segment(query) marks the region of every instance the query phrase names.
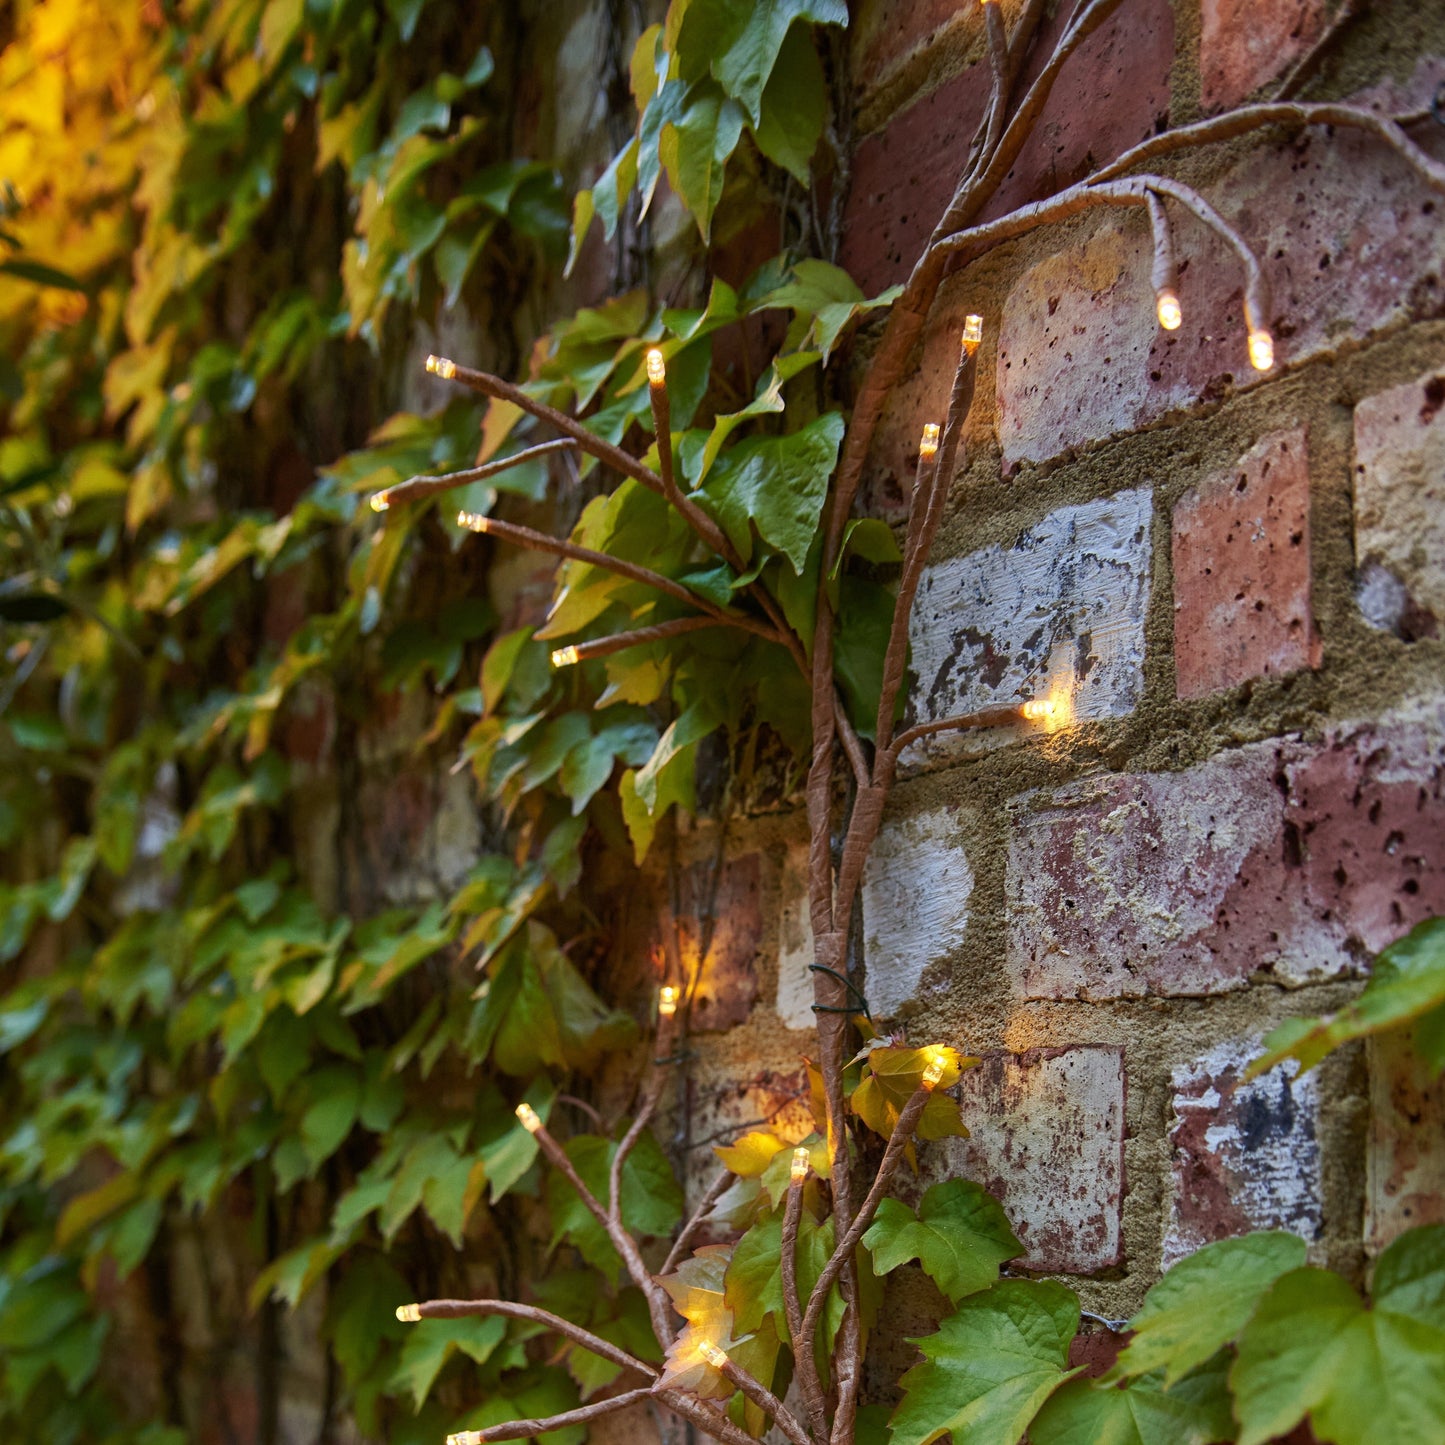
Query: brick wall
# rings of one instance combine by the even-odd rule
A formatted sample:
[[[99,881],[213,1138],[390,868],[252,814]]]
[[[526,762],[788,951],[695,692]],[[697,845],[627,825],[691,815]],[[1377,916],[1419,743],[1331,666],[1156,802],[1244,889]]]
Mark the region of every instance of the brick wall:
[[[1163,1267],[1206,1241],[1258,1226],[1298,1230],[1317,1260],[1355,1275],[1403,1227],[1445,1216],[1445,1107],[1397,1044],[1344,1051],[1301,1080],[1281,1070],[1245,1086],[1237,1080],[1264,1033],[1290,1015],[1333,1009],[1358,990],[1372,955],[1445,901],[1445,324],[1440,282],[1445,239],[1434,199],[1395,157],[1364,140],[1314,131],[1288,141],[1266,135],[1185,160],[1181,171],[1258,245],[1273,282],[1279,367],[1262,379],[1247,365],[1237,272],[1207,234],[1178,225],[1184,327],[1163,334],[1153,319],[1147,224],[1104,212],[1013,244],[946,282],[912,372],[891,398],[862,494],[874,515],[901,520],[921,423],[942,418],[963,313],[985,315],[980,387],[946,521],[921,590],[912,640],[915,717],[937,717],[1046,692],[1068,704],[1057,726],[966,734],[913,752],[867,872],[859,960],[875,1012],[917,1040],[941,1039],[985,1057],[960,1087],[973,1138],[926,1149],[923,1180],[962,1171],[999,1191],[1028,1249],[1023,1268],[1066,1276],[1099,1315],[1127,1316]],[[1074,60],[992,214],[1040,195],[1146,135],[1264,92],[1318,32],[1329,8],[1313,0],[1131,0]],[[871,290],[905,277],[951,189],[986,90],[977,4],[862,0],[853,26],[859,138],[843,258]],[[756,880],[727,903],[729,996],[741,1001],[704,1042],[705,1135],[777,1108],[811,1036],[800,812],[731,823],[728,854]],[[1397,108],[1425,104],[1445,70],[1445,5],[1398,0],[1373,6],[1314,91]],[[904,1273],[889,1285],[900,1328],[929,1322]],[[701,860],[717,842],[705,820],[684,841]],[[907,1361],[878,1345],[879,1380]]]

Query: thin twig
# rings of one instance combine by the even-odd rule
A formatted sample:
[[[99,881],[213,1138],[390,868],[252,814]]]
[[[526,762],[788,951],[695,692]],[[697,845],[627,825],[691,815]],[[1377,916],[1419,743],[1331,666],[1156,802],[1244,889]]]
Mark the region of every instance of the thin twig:
[[[749,1399],[773,1419],[778,1428],[793,1445],[813,1445],[812,1439],[794,1415],[774,1393],[728,1358],[717,1366],[720,1373]]]
[[[370,503],[374,510],[385,511],[401,504],[415,502],[459,487],[486,480],[513,468],[559,452],[569,452],[577,449],[577,442],[569,437],[552,440],[530,447],[518,453],[469,469],[432,477],[417,475],[374,494]]]
[[[679,1235],[658,1273],[662,1275],[671,1274],[714,1206],[726,1191],[734,1176],[732,1171],[724,1169],[712,1182],[699,1204]]]
[[[441,1299],[423,1302],[416,1306],[420,1319],[451,1319],[482,1316],[500,1316],[535,1323],[564,1336],[612,1363],[638,1372],[651,1379],[656,1379],[658,1372],[656,1368],[575,1323],[544,1309],[511,1301],[495,1299],[458,1300]]]
[[[916,724],[899,735],[891,745],[890,752],[895,760],[908,746],[924,737],[946,731],[961,731],[1005,726],[1025,720],[1021,705],[1008,705],[952,716],[942,719]]]
[[[803,1180],[790,1180],[781,1234],[780,1269],[786,1320],[797,1366],[798,1383],[814,1433],[821,1436],[826,1424],[826,1410],[823,1392],[815,1361],[810,1359],[811,1368],[804,1368],[797,1344],[802,1332],[802,1307],[798,1294],[796,1270],[796,1252],[803,1200]]]
[[[724,621],[708,616],[688,616],[574,644],[562,651],[570,653],[570,661],[578,663],[610,655],[629,648],[667,639],[692,632],[724,626]]]
[[[652,1387],[642,1387],[545,1418],[515,1420],[486,1427],[480,1430],[462,1433],[458,1438],[470,1445],[473,1440],[478,1444],[527,1438],[576,1425],[583,1425],[653,1398],[655,1393]]]

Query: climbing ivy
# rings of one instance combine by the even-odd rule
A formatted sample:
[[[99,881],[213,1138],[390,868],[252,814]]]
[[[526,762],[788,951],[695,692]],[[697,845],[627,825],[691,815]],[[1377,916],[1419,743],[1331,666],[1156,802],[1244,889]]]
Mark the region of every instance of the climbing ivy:
[[[728,1400],[732,1419],[757,1436],[766,1417],[677,1345],[667,1358],[605,1230],[539,1157],[519,1103],[558,1132],[577,1177],[602,1197],[625,1124],[587,1100],[604,1071],[626,1078],[649,1051],[650,1001],[608,1000],[584,856],[652,853],[677,808],[697,811],[703,759],[746,782],[768,757],[790,792],[810,747],[807,683],[786,646],[736,628],[701,629],[554,669],[554,648],[682,617],[677,599],[575,557],[561,564],[545,621],[505,619],[474,583],[481,547],[453,517],[557,512],[577,544],[647,568],[726,612],[750,591],[808,639],[821,581],[838,611],[837,682],[856,733],[873,736],[899,548],[886,526],[855,522],[826,580],[819,526],[844,427],[828,368],[849,330],[886,305],[798,240],[736,286],[712,274],[686,304],[660,306],[645,285],[556,321],[538,340],[519,313],[568,255],[567,195],[546,158],[514,156],[509,133],[518,14],[433,0],[185,0],[170,6],[49,0],[14,8],[0,59],[7,114],[0,128],[0,631],[9,670],[0,688],[0,1428],[12,1439],[177,1445],[199,1429],[176,1372],[170,1285],[184,1279],[223,1368],[249,1348],[277,1431],[274,1368],[283,1309],[311,1308],[328,1355],[321,1438],[344,1412],[366,1437],[408,1442],[566,1410],[612,1386],[620,1367],[574,1343],[559,1352],[525,1319],[396,1319],[423,1281],[437,1294],[525,1294],[684,1384]],[[1113,1376],[1091,1385],[1067,1369],[1079,1302],[1060,1284],[1002,1276],[1021,1249],[996,1200],[957,1179],[881,1208],[859,1245],[861,1307],[871,1323],[887,1275],[916,1261],[946,1303],[890,1422],[892,1440],[1163,1440],[1266,1439],[1308,1415],[1343,1442],[1385,1417],[1400,1440],[1430,1439],[1444,1335],[1441,1230],[1413,1231],[1380,1259],[1371,1309],[1281,1235],[1225,1242],[1178,1265],[1149,1295]],[[675,0],[630,57],[636,130],[598,182],[573,200],[570,259],[661,201],[662,176],[702,242],[830,169],[828,38],[848,17],[838,0]],[[518,313],[493,317],[499,347],[532,357],[523,390],[658,463],[643,353],[656,348],[668,366],[676,474],[737,555],[739,569],[701,559],[674,509],[639,483],[538,459],[378,521],[360,500],[411,477],[504,460],[541,437],[539,424],[514,403],[460,396],[428,411],[403,411],[397,373],[415,327],[485,294],[518,297]],[[764,1129],[716,1151],[735,1179],[714,1217],[733,1242],[695,1250],[663,1281],[694,1337],[730,1341],[734,1358],[781,1395],[795,1364],[779,1273],[794,1151]],[[410,893],[367,871],[353,786],[378,720],[424,708],[416,750],[429,766],[470,768],[488,839],[462,880]],[[932,1057],[900,1040],[872,1038],[847,1075],[850,1108],[866,1128],[888,1138]],[[676,1162],[646,1133],[619,1172],[620,1219],[640,1238],[667,1239],[681,1222]],[[797,1221],[805,1292],[836,1246],[820,1111]],[[340,845],[324,860],[304,832],[320,784],[303,742],[308,724],[329,731]],[[943,1090],[922,1110],[921,1147],[967,1125]],[[156,1351],[170,1393],[144,1399],[126,1362]],[[825,1378],[842,1300],[828,1295],[813,1345]],[[716,343],[747,332],[757,367],[721,365]],[[972,1061],[945,1051],[944,1091]]]

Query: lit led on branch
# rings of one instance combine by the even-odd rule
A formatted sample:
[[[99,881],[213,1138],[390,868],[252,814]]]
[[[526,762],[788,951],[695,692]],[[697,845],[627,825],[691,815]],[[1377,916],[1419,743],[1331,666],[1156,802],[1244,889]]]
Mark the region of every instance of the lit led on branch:
[[[710,1340],[704,1339],[697,1344],[697,1352],[707,1364],[716,1369],[721,1369],[728,1364],[728,1354]]]
[[[979,315],[970,314],[965,316],[962,334],[962,347],[970,356],[977,350],[983,339],[983,318]]]
[[[426,358],[425,367],[426,371],[445,380],[453,379],[457,372],[457,365],[453,360],[432,354]]]
[[[418,1323],[422,1318],[419,1303],[410,1303],[397,1306],[395,1312],[397,1320],[403,1323]]]
[[[484,515],[463,510],[458,512],[456,520],[459,527],[481,534],[486,534],[490,529],[490,519]]]
[[[469,1430],[446,1436],[446,1445],[485,1445],[486,1439],[486,1433],[482,1430]]]
[[[645,361],[647,378],[652,388],[660,387],[665,384],[666,376],[666,368],[665,359],[661,350],[657,348],[651,348],[646,352]]]
[[[387,511],[390,505],[389,491],[383,490],[372,495],[370,499],[370,506],[373,511],[379,513]]]
[[[1160,327],[1167,331],[1177,330],[1183,322],[1182,309],[1178,297],[1172,289],[1166,287],[1159,290],[1156,297],[1156,313]]]
[[[806,1178],[810,1169],[810,1156],[809,1151],[806,1147],[798,1146],[793,1153],[790,1171],[790,1179],[793,1184],[801,1184]]]
[[[515,1112],[516,1116],[528,1133],[534,1135],[542,1128],[542,1121],[531,1105],[524,1101],[516,1106]]]
[[[576,645],[568,645],[552,651],[550,655],[550,663],[553,668],[561,668],[574,665],[579,662],[579,651]]]
[[[940,429],[937,423],[926,423],[923,428],[919,446],[919,454],[922,459],[932,458],[937,452],[940,438]]]
[[[949,1051],[941,1045],[930,1045],[923,1050],[925,1065],[921,1080],[922,1087],[931,1090],[937,1087],[941,1081],[949,1063]]]
[[[1046,721],[1052,718],[1057,710],[1057,705],[1053,700],[1044,698],[1025,701],[1020,708],[1020,712],[1026,720],[1035,722]]]
[[[1256,371],[1265,372],[1271,370],[1275,363],[1274,343],[1271,334],[1263,328],[1255,328],[1248,333],[1248,351],[1251,364]]]
[[[659,1017],[670,1018],[676,1014],[680,1002],[681,994],[680,988],[675,985],[663,985],[659,991],[658,1006]]]

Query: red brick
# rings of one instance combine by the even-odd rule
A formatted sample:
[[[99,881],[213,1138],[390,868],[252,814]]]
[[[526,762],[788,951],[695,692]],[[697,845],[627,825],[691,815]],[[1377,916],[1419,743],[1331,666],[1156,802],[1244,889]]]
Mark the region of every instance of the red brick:
[[[857,4],[850,27],[854,46],[854,68],[859,88],[865,90],[874,86],[897,66],[898,62],[934,44],[946,31],[968,27],[982,31],[979,5],[973,0],[876,0],[872,3]]]
[[[1323,26],[1324,10],[1323,0],[1203,0],[1200,52],[1201,100],[1207,110],[1221,109],[1241,101],[1284,72],[1310,46]]]
[[[1388,1031],[1369,1041],[1371,1118],[1368,1139],[1365,1241],[1368,1252],[1376,1254],[1406,1229],[1445,1222],[1445,1104],[1445,1078],[1433,1079],[1407,1031]]]
[[[1212,477],[1180,501],[1173,514],[1174,626],[1176,683],[1179,697],[1200,697],[1262,675],[1276,675],[1319,665],[1321,647],[1314,627],[1310,596],[1310,490],[1306,431],[1299,428],[1267,435],[1227,471]]]
[[[1076,181],[1097,164],[1148,136],[1168,114],[1174,16],[1168,0],[1125,0],[1118,13],[1080,47],[1060,76],[1033,131],[983,217],[997,216]],[[988,98],[987,68],[975,64],[900,113],[881,131],[865,139],[855,151],[840,260],[869,295],[906,279],[952,196]],[[1067,19],[1063,6],[1036,43],[1022,84],[1026,86],[1045,62]]]
[[[1023,1262],[1030,1269],[1088,1274],[1122,1261],[1121,1205],[1124,1191],[1125,1073],[1121,1048],[1077,1046],[1033,1050],[1020,1054],[989,1052],[978,1067],[965,1072],[958,1089],[964,1119],[972,1134],[968,1140],[947,1140],[945,1172],[977,1180],[1001,1201],[1026,1252]],[[940,1166],[924,1157],[929,1169]]]
[[[1129,431],[1260,380],[1247,361],[1242,310],[1242,277],[1235,257],[1200,227],[1174,218],[1184,326],[1162,333],[1154,320],[1148,227],[1142,220],[1109,224],[1084,243],[1048,257],[1020,277],[1003,304],[997,362],[998,430],[1006,471]],[[1290,146],[1262,146],[1207,190],[1210,198],[1253,245],[1271,280],[1274,299],[1270,320],[1282,366],[1322,354],[1413,314],[1432,314],[1438,308],[1445,239],[1435,200],[1412,169],[1380,143],[1358,133],[1307,131]]]
[[[1445,866],[1436,843],[1445,827],[1445,706],[1435,704],[1376,723],[1339,726],[1314,747],[1292,738],[1229,750],[1180,773],[1098,776],[1014,800],[1006,887],[1009,921],[1006,961],[1018,995],[1030,998],[1107,998],[1150,995],[1205,995],[1242,986],[1260,969],[1292,983],[1346,973],[1427,916],[1445,911]]]
[[[1315,1073],[1292,1079],[1293,1061],[1245,1085],[1239,1078],[1248,1062],[1260,1052],[1259,1038],[1226,1040],[1195,1061],[1173,1071],[1174,1121],[1169,1134],[1172,1184],[1162,1263],[1165,1268],[1207,1243],[1258,1229],[1288,1229],[1311,1241],[1319,1237],[1322,1228],[1321,1165],[1317,1131],[1318,1102]]]
[[[1445,370],[1436,370],[1360,401],[1354,416],[1356,475],[1354,505],[1356,559],[1360,572],[1359,597],[1366,621],[1410,639],[1437,634],[1445,609]]]

